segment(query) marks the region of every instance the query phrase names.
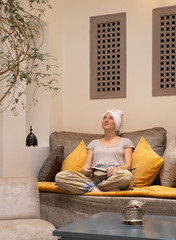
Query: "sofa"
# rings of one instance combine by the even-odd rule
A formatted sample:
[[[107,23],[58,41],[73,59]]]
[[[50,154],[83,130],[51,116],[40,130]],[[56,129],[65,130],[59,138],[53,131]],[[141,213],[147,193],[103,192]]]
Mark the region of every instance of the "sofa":
[[[47,221],[40,218],[40,210],[39,193],[36,178],[28,177],[30,178],[0,178],[0,210],[1,208],[0,215],[0,239],[3,240],[53,240],[58,238],[52,235],[52,233],[55,228],[52,224]]]
[[[165,173],[161,176],[161,172],[165,163],[163,155],[167,149],[167,133],[165,129],[161,127],[155,127],[153,128],[137,131],[122,133],[122,137],[129,137],[135,146],[133,162],[137,161],[137,164],[143,162],[143,166],[137,165],[138,167],[133,171],[134,176],[136,176],[137,182],[133,190],[113,192],[94,193],[76,194],[62,191],[55,183],[55,177],[56,173],[62,170],[63,166],[72,167],[71,165],[76,164],[78,157],[79,159],[78,153],[82,151],[82,155],[81,164],[76,171],[79,171],[85,160],[86,154],[85,150],[80,148],[82,140],[86,146],[91,140],[99,138],[103,135],[99,134],[93,134],[70,132],[55,132],[50,135],[50,141],[51,153],[46,159],[38,174],[38,185],[40,193],[41,219],[42,218],[52,223],[57,228],[81,219],[87,216],[100,212],[121,212],[128,204],[132,199],[141,199],[147,201],[143,207],[145,214],[160,215],[176,215],[176,188],[172,186],[167,186],[160,181]],[[144,142],[145,139],[145,143],[144,150],[141,154],[140,148]],[[150,177],[143,178],[144,174],[149,174]],[[73,153],[77,153],[76,158],[74,158]],[[143,176],[139,176],[141,172]],[[71,163],[68,164],[68,159]],[[153,170],[151,167],[154,165]]]

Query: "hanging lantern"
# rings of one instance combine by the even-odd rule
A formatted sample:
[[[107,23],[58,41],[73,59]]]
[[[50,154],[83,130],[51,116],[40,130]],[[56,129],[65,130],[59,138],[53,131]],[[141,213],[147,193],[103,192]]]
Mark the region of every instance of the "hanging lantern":
[[[32,126],[30,126],[30,132],[27,137],[26,140],[26,146],[30,147],[31,146],[36,147],[34,146],[38,146],[38,142],[36,137],[33,133],[32,130]]]

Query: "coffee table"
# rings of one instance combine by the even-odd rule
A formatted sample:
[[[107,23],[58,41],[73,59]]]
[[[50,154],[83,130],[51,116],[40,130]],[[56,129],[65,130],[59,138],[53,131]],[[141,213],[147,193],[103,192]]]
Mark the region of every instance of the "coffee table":
[[[95,240],[93,239],[100,240],[140,240],[138,239],[145,240],[153,239],[157,240],[160,239],[172,240],[176,240],[176,216],[164,216],[148,215],[144,215],[142,225],[131,225],[123,223],[123,218],[122,214],[118,213],[110,212],[101,212],[88,217],[82,220],[74,222],[58,229],[54,230],[53,235],[56,236],[60,236],[62,240],[83,240],[88,239]]]

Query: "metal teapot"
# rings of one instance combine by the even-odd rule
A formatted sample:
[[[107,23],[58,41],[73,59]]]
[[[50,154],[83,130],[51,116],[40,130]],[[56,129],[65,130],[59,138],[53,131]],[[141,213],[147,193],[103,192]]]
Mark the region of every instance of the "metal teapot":
[[[126,207],[122,210],[123,220],[124,223],[132,224],[133,223],[137,223],[142,224],[143,219],[142,218],[144,214],[144,209],[142,209],[142,206],[147,202],[143,200],[133,199],[135,200],[130,201]]]

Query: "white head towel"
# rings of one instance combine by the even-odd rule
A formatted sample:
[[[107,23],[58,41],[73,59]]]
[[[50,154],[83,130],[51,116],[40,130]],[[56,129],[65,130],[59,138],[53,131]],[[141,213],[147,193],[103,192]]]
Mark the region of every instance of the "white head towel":
[[[105,112],[102,116],[102,118],[103,118],[105,114],[109,112],[113,117],[115,122],[116,131],[119,131],[119,134],[122,133],[123,125],[123,112],[120,110],[109,110]]]

